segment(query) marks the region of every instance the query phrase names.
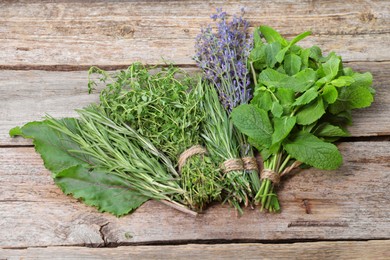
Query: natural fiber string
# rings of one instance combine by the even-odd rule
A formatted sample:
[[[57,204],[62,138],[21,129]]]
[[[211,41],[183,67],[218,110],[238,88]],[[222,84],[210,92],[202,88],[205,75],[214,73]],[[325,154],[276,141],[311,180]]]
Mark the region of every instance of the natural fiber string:
[[[222,167],[221,167],[224,173],[227,173],[233,171],[240,171],[244,170],[244,164],[242,160],[243,159],[229,159],[222,163]]]
[[[199,154],[206,154],[207,152],[207,150],[203,147],[199,145],[195,145],[186,150],[182,153],[180,155],[178,161],[178,170],[180,174],[182,168],[185,164],[188,158],[194,155]]]
[[[242,158],[244,169],[247,170],[253,170],[258,171],[258,166],[257,161],[255,157],[244,157]]]
[[[279,173],[278,175],[275,171],[268,169],[263,169],[260,175],[261,179],[269,179],[272,183],[277,184],[280,182],[280,178]]]

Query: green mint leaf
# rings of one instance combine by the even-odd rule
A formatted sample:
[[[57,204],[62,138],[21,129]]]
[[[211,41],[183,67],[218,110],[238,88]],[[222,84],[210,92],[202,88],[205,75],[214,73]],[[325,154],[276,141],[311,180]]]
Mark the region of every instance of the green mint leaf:
[[[316,79],[316,73],[311,69],[306,69],[296,74],[292,77],[280,72],[270,68],[267,68],[260,73],[258,78],[258,82],[270,88],[289,88],[297,92],[303,92],[309,88],[313,85]]]
[[[233,109],[231,115],[232,121],[239,131],[253,139],[258,143],[262,144],[266,147],[269,147],[271,144],[271,136],[273,131],[271,123],[268,116],[267,112],[253,105],[247,104],[243,104]]]
[[[305,105],[309,103],[315,99],[318,95],[318,91],[315,88],[311,88],[305,92],[299,97],[296,100],[292,105],[295,106]]]
[[[266,55],[265,51],[266,47],[267,46],[263,45],[262,46],[254,48],[250,53],[249,59],[251,63],[252,61],[253,66],[256,70],[260,70],[266,67]]]
[[[277,62],[282,63],[282,62],[284,59],[286,53],[289,49],[289,47],[284,47],[284,48],[280,50],[277,54],[275,58]]]
[[[292,53],[285,56],[284,64],[284,68],[288,75],[292,76],[299,72],[302,64],[301,58],[297,55]]]
[[[316,136],[327,137],[345,137],[350,135],[346,130],[341,128],[342,127],[332,125],[329,123],[323,123],[318,127],[314,133]]]
[[[260,88],[257,88],[254,93],[253,99],[252,99],[250,103],[266,111],[270,111],[272,107],[272,103],[273,103],[271,94],[266,90],[265,89],[261,90]]]
[[[323,72],[324,72],[327,77],[328,75],[331,79],[335,78],[339,70],[340,62],[341,64],[341,59],[335,55],[331,55],[328,61],[327,61],[323,64],[322,65]]]
[[[293,84],[295,84],[295,87],[292,88],[298,92],[302,92],[313,86],[317,79],[317,75],[315,71],[313,69],[309,68],[307,69],[305,69],[299,72],[293,76],[293,79],[295,79],[295,83],[293,80]]]
[[[321,49],[317,46],[312,46],[310,49],[310,55],[309,55],[311,59],[316,60],[314,61],[318,62],[323,58]]]
[[[352,76],[352,77],[354,81],[351,85],[353,87],[358,86],[363,87],[367,87],[367,88],[371,87],[373,80],[372,74],[368,72],[364,73],[360,73],[354,72],[354,73]]]
[[[319,97],[313,102],[303,107],[296,115],[297,119],[297,123],[301,125],[307,125],[311,124],[319,119],[325,112],[323,101],[321,97]]]
[[[312,50],[308,49],[303,49],[302,51],[301,49],[300,55],[302,63],[301,67],[302,69],[303,70],[309,67],[309,61],[310,51]]]
[[[328,170],[334,170],[340,167],[342,163],[342,158],[341,154],[336,146],[330,143],[325,142],[311,134],[303,131],[300,131],[294,139],[290,140],[284,144],[284,149],[294,158],[306,164],[314,167],[319,169]]]
[[[293,108],[292,105],[294,103],[295,99],[295,91],[291,89],[285,88],[277,88],[275,94],[276,96],[282,106],[284,110],[284,114],[289,114],[291,113]]]
[[[274,131],[272,135],[272,143],[271,150],[276,153],[278,149],[279,150],[280,145],[288,135],[294,127],[296,123],[296,117],[283,116],[285,117],[278,118],[274,118],[273,121],[274,127]]]
[[[271,68],[274,67],[277,61],[276,58],[277,53],[280,51],[281,47],[280,43],[278,42],[274,42],[267,45],[266,44],[265,50],[266,58],[266,62],[267,66]]]
[[[82,199],[85,204],[97,207],[102,212],[108,212],[118,216],[124,215],[132,211],[140,206],[149,199],[148,198],[139,194],[132,190],[130,184],[122,178],[115,175],[106,173],[98,170],[89,171],[89,169],[80,165],[77,165],[59,172],[55,178],[55,182],[62,190],[67,195],[71,194],[78,199]]]
[[[335,79],[330,82],[331,84],[337,87],[349,86],[350,85],[355,81],[353,77],[349,76],[341,76]]]
[[[282,85],[288,84],[290,77],[287,75],[270,68],[267,68],[260,73],[258,79],[259,83],[260,83],[270,88],[273,88],[282,87]]]
[[[351,109],[362,108],[370,106],[374,99],[370,89],[364,86],[354,85],[355,86],[351,86],[342,88],[340,89],[338,97],[335,103],[330,105],[329,109],[332,114],[337,114],[343,111],[349,110]]]
[[[255,28],[253,35],[254,45],[255,49],[256,48],[264,45],[263,40],[262,42],[260,28]]]
[[[312,34],[311,33],[310,31],[305,31],[307,32],[304,32],[298,35],[292,40],[290,41],[289,46],[291,46],[302,40],[308,36]]]
[[[274,116],[275,117],[281,117],[283,113],[283,106],[281,105],[276,101],[274,101],[272,105],[271,112]]]
[[[337,99],[338,95],[338,91],[337,90],[334,86],[330,84],[326,84],[323,89],[322,96],[325,101],[329,104],[333,104]]]
[[[288,44],[288,42],[276,31],[270,27],[263,25],[264,26],[260,26],[259,30],[268,43],[272,43],[277,42],[282,45],[285,46],[289,45]]]

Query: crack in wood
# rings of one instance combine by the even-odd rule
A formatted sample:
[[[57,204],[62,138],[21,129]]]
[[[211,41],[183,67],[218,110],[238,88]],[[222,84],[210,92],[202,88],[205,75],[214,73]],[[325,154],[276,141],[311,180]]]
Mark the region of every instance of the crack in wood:
[[[99,231],[100,236],[102,239],[103,243],[100,245],[98,246],[101,247],[107,247],[108,244],[106,236],[103,229],[111,222],[108,222],[100,226]]]
[[[349,226],[348,223],[340,221],[293,221],[288,224],[289,229],[291,227],[347,227]]]
[[[304,208],[305,206],[305,210],[306,214],[312,214],[311,207],[309,203],[309,200],[305,199],[303,199],[302,201],[303,203]]]

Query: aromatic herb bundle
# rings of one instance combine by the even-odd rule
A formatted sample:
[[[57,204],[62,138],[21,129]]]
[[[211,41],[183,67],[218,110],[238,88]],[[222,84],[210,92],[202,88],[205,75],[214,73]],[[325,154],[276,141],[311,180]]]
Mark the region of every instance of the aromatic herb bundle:
[[[171,161],[178,167],[182,187],[187,193],[187,200],[186,205],[195,210],[199,211],[203,209],[205,205],[215,200],[219,200],[221,191],[220,174],[217,166],[208,156],[205,149],[200,147],[202,143],[200,127],[206,113],[212,113],[212,111],[203,111],[200,106],[203,99],[203,87],[200,81],[190,77],[181,70],[172,66],[167,67],[153,74],[141,64],[133,64],[126,70],[121,71],[112,77],[105,72],[96,68],[91,69],[90,73],[98,73],[103,76],[101,80],[106,81],[111,77],[111,81],[100,94],[100,106],[114,122],[130,126],[147,139],[159,150],[168,156]],[[94,83],[90,80],[90,89]]]
[[[251,43],[248,33],[248,22],[241,17],[233,17],[232,21],[228,22],[226,13],[218,9],[216,14],[210,17],[217,22],[217,30],[215,33],[211,26],[202,29],[196,40],[196,54],[194,58],[200,68],[204,73],[204,78],[214,86],[219,96],[219,100],[228,114],[238,105],[248,103],[251,98],[251,94],[249,72],[247,68],[247,63],[249,52],[251,48]],[[226,160],[240,160],[238,157],[253,158],[253,152],[244,135],[238,133],[232,128],[228,122],[228,118],[212,100],[211,102],[214,106],[215,111],[218,111],[220,118],[216,118],[209,117],[210,126],[215,123],[214,129],[210,128],[206,140],[213,140],[209,144],[208,149],[212,151],[218,148],[220,157]],[[260,182],[257,171],[253,170],[246,171],[242,170],[233,170],[225,173],[225,188],[230,194],[228,197],[229,202],[241,212],[240,205],[243,201],[247,206],[260,187]],[[213,148],[213,143],[224,142],[228,140],[223,138],[230,138],[232,144],[226,144],[221,147]],[[238,141],[240,153],[234,151]],[[221,133],[212,134],[213,131],[221,131]]]
[[[332,170],[336,169],[342,164],[342,157],[338,149],[332,142],[349,135],[345,126],[351,123],[351,110],[370,106],[373,101],[372,77],[370,73],[358,73],[349,68],[344,68],[340,57],[333,52],[324,57],[319,47],[301,48],[295,44],[310,34],[306,32],[299,35],[289,42],[270,27],[262,26],[254,31],[254,47],[250,55],[250,64],[255,90],[253,98],[251,102],[233,109],[232,116],[233,123],[241,132],[247,136],[249,143],[258,149],[262,156],[264,163],[261,187],[256,196],[256,202],[261,204],[262,208],[271,211],[276,211],[280,209],[277,196],[274,192],[274,185],[278,184],[281,177],[302,163],[319,169]]]

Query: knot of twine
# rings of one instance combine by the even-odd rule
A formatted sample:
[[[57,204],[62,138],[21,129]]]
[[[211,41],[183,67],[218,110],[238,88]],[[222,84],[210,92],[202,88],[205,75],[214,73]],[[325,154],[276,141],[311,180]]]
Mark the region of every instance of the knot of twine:
[[[265,179],[269,179],[272,183],[277,184],[280,182],[280,178],[279,173],[278,175],[275,171],[268,169],[263,169],[260,174],[261,180]]]
[[[258,167],[256,159],[253,157],[243,157],[245,158],[241,158],[229,159],[222,163],[222,166],[221,168],[225,174],[226,173],[233,171],[253,170],[254,170],[258,171]]]
[[[178,170],[180,174],[181,172],[181,171],[187,160],[190,157],[197,154],[206,154],[207,152],[207,150],[203,147],[200,145],[194,145],[180,154],[178,161]]]
[[[282,172],[279,174],[272,170],[268,169],[264,169],[262,170],[260,175],[261,179],[269,179],[272,183],[277,184],[280,182],[280,178],[286,174],[287,174],[293,170],[294,169],[300,166],[302,163],[298,161],[295,161],[293,164],[288,167]]]
[[[255,157],[243,157],[242,160],[244,165],[244,169],[247,170],[253,170],[258,171],[258,166],[257,161]]]
[[[242,160],[243,159],[228,159],[222,163],[222,167],[221,167],[224,173],[227,173],[233,171],[240,171],[244,170],[244,164]]]

